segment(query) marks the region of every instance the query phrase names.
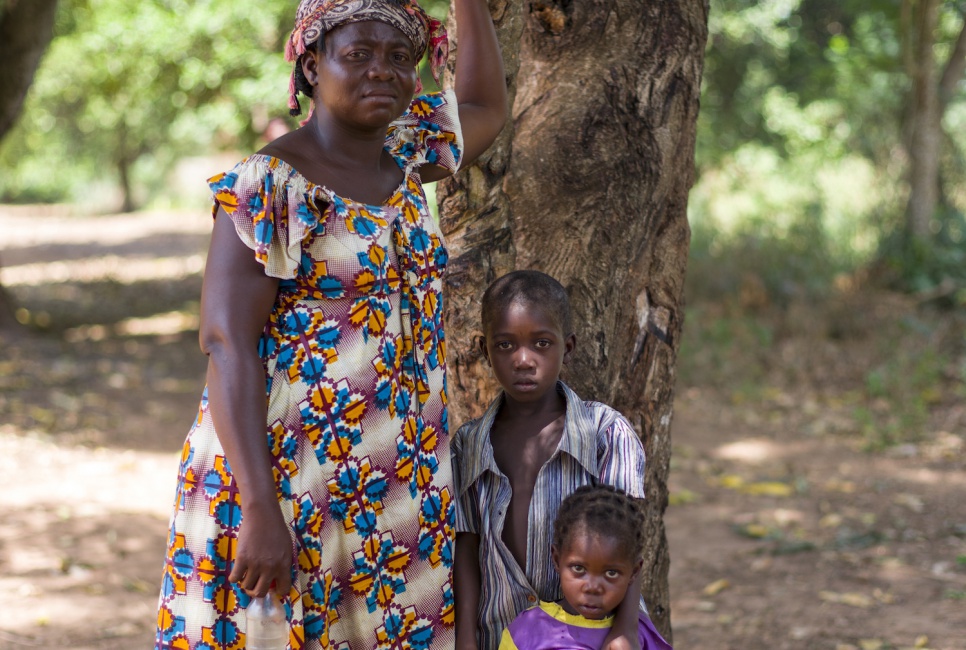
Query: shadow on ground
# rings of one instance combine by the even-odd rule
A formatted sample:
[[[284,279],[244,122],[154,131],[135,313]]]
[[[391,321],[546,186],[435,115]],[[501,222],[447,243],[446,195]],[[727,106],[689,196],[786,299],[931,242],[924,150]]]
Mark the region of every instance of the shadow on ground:
[[[963,649],[966,626],[966,409],[963,321],[892,296],[843,296],[838,304],[754,315],[716,305],[695,304],[688,316],[672,430],[671,504],[666,516],[671,556],[672,625],[678,650],[826,649],[830,650]],[[206,365],[197,345],[197,303],[210,216],[157,214],[96,217],[37,216],[21,209],[0,215],[0,280],[18,302],[29,336],[0,335],[0,649],[65,648],[99,650],[150,647],[154,636],[155,605],[180,446],[196,412]]]

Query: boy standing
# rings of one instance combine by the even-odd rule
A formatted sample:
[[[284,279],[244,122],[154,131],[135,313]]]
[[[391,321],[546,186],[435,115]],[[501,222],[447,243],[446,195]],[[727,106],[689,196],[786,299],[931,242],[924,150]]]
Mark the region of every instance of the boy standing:
[[[636,498],[643,498],[644,449],[631,425],[617,411],[601,403],[583,401],[558,378],[562,367],[570,358],[576,343],[566,290],[551,277],[537,271],[516,271],[497,279],[483,294],[481,349],[503,390],[481,418],[462,425],[452,441],[453,464],[457,496],[455,580],[458,650],[496,650],[504,628],[522,611],[540,602],[560,599],[560,580],[551,558],[552,525],[561,501],[581,485],[608,483]],[[603,648],[636,648],[641,578],[638,574],[617,611],[615,623]]]

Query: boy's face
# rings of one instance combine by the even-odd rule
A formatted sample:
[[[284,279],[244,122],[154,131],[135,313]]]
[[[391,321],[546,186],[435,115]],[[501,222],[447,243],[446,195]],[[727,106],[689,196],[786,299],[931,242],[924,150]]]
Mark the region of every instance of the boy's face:
[[[554,390],[563,364],[567,362],[575,345],[576,337],[572,334],[565,336],[560,327],[546,309],[514,300],[505,310],[495,316],[481,344],[482,351],[492,367],[496,377],[508,397],[520,402],[535,402]]]
[[[634,564],[628,557],[619,540],[604,534],[597,534],[584,529],[574,531],[563,549],[552,549],[552,557],[561,579],[561,590],[564,601],[562,605],[566,611],[594,620],[601,619],[613,613],[623,600],[631,583],[642,566],[641,560]]]

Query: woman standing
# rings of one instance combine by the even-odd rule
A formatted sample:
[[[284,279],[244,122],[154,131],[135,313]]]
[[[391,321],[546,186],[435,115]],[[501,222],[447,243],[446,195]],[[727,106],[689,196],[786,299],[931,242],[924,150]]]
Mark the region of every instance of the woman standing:
[[[484,0],[455,0],[460,41],[454,91],[418,96],[417,62],[427,52],[436,76],[447,55],[445,30],[412,0],[302,0],[285,54],[294,64],[289,103],[294,115],[300,112],[298,93],[310,96],[314,109],[304,124],[209,182],[214,195],[214,224],[202,295],[201,347],[209,358],[206,389],[197,419],[184,445],[159,608],[156,648],[244,648],[244,609],[251,598],[273,590],[285,600],[292,648],[440,648],[453,646],[452,495],[447,429],[441,283],[447,255],[420,184],[442,178],[485,151],[506,121],[505,83],[496,35]]]

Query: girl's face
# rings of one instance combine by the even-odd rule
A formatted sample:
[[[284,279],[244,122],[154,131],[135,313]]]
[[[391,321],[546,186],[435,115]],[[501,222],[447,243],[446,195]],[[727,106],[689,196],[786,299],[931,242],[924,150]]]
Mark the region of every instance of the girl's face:
[[[560,327],[546,310],[537,306],[515,300],[505,309],[496,315],[488,327],[481,347],[507,397],[519,402],[530,403],[536,402],[548,394],[553,394],[563,364],[567,362],[575,344],[575,335],[565,336]]]
[[[386,125],[404,112],[412,100],[416,82],[416,65],[411,42],[399,29],[378,21],[366,21],[339,26],[326,34],[324,52],[307,51],[303,63],[303,70],[308,81],[317,87],[314,98],[318,109],[347,125],[384,130]]]
[[[561,579],[561,589],[564,601],[563,606],[566,611],[594,620],[605,618],[614,612],[625,597],[628,588],[642,566],[643,560],[632,561],[619,540],[605,534],[588,531],[584,528],[575,528],[562,549],[552,548],[552,557]]]

